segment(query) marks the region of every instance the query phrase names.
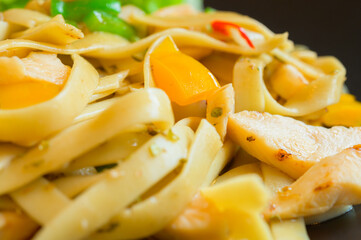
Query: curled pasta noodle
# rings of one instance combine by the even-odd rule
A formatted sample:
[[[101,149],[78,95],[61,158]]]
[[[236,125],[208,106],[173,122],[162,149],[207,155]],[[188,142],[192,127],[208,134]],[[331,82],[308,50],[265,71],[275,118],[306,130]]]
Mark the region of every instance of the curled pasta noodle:
[[[69,204],[70,204],[70,200],[57,189],[51,186],[53,185],[45,179],[41,178],[28,185],[16,191],[11,194],[12,198],[34,219],[35,219],[37,223],[43,225],[53,218],[64,208]],[[43,207],[47,209],[47,211],[42,211]]]
[[[98,233],[93,239],[114,239],[115,237],[120,239],[141,238],[156,233],[166,226],[168,222],[178,215],[188,202],[188,199],[192,197],[197,191],[204,180],[211,164],[222,145],[219,136],[212,126],[207,121],[202,121],[199,126],[196,132],[187,157],[187,161],[182,168],[181,173],[164,188],[159,193],[155,194],[150,198],[140,203],[135,205],[130,209],[123,212],[111,220],[112,223],[117,222],[121,223],[118,228],[110,233]],[[176,194],[179,189],[183,189],[182,194]],[[172,202],[168,201],[171,196],[175,196]],[[212,146],[212,151],[205,151],[210,146]],[[170,210],[173,214],[168,214]],[[202,171],[197,170],[201,167]]]
[[[52,1],[31,1],[23,8],[8,9],[0,14],[0,54],[3,77],[0,82],[0,88],[31,82],[42,84],[56,84],[58,92],[51,97],[23,107],[8,109],[1,103],[5,97],[0,98],[0,221],[0,238],[45,240],[50,239],[138,239],[152,237],[163,239],[251,239],[280,240],[286,237],[308,240],[305,223],[333,217],[350,209],[350,204],[361,203],[358,193],[343,187],[348,197],[342,197],[332,184],[303,191],[313,176],[321,176],[320,169],[327,168],[330,172],[329,177],[338,175],[323,165],[323,161],[331,161],[346,173],[347,167],[336,156],[358,161],[360,148],[357,144],[359,128],[346,129],[341,127],[327,129],[305,125],[312,123],[322,125],[327,109],[337,112],[341,105],[343,111],[359,111],[360,115],[352,114],[354,123],[361,114],[361,105],[351,96],[344,96],[346,69],[336,57],[320,57],[314,52],[289,40],[288,33],[276,34],[255,19],[238,13],[218,11],[207,12],[187,4],[171,6],[154,11],[141,4],[120,6],[118,1],[101,9],[96,5],[82,6],[76,16],[71,12],[55,15],[61,7],[84,3],[84,1],[64,1],[55,9]],[[323,187],[341,199],[342,206],[331,206],[332,200],[322,207]],[[307,192],[306,201],[285,201],[283,196],[292,191]],[[340,144],[326,140],[338,135],[340,139],[353,138]],[[339,178],[336,187],[340,187],[349,179]],[[40,56],[48,56],[40,61],[27,61]],[[298,130],[304,137],[292,140]],[[317,199],[319,205],[310,207],[312,199]],[[62,83],[56,81],[58,75],[65,76]],[[319,177],[318,182],[324,184],[327,177]],[[361,182],[355,177],[352,184]],[[24,232],[7,227],[11,225]],[[40,91],[31,95],[46,94]],[[107,24],[122,24],[116,27]],[[273,207],[274,202],[282,204]],[[279,218],[273,212],[285,217]]]
[[[117,36],[102,33],[95,35],[99,37],[92,36],[89,41],[86,37],[78,42],[73,42],[74,46],[70,45],[66,45],[65,47],[49,44],[36,42],[29,40],[7,40],[0,44],[0,50],[4,49],[21,48],[28,48],[64,54],[72,54],[76,53],[91,57],[96,57],[112,59],[128,57],[136,53],[146,50],[150,45],[153,42],[160,37],[165,35],[169,35],[173,37],[175,41],[182,45],[192,45],[212,48],[223,51],[228,52],[249,55],[258,54],[264,51],[271,50],[279,46],[286,41],[287,34],[276,36],[267,43],[254,50],[231,44],[227,44],[202,33],[178,28],[172,28],[149,36],[133,44],[129,45],[126,40]]]
[[[140,151],[132,155],[130,159],[111,171],[110,176],[91,187],[87,192],[77,199],[43,229],[35,238],[38,239],[55,239],[74,238],[78,239],[86,235],[100,227],[116,212],[120,211],[133,201],[146,190],[174,169],[178,164],[181,159],[185,157],[187,152],[186,147],[190,140],[190,135],[188,131],[178,132],[175,130],[181,139],[175,144],[160,136],[153,139],[142,147]],[[149,153],[148,148],[153,144],[158,144],[164,147],[165,151],[149,161]],[[127,186],[130,182],[134,183],[130,193]],[[66,231],[58,226],[64,226],[64,224],[68,226]],[[82,221],[86,215],[86,225]],[[99,202],[99,195],[103,199]]]
[[[47,145],[54,146],[45,149],[34,147],[24,155],[15,160],[5,171],[0,172],[0,179],[4,179],[0,185],[0,192],[4,193],[8,192],[33,180],[42,175],[58,168],[70,161],[75,157],[95,146],[103,142],[117,133],[124,131],[135,124],[142,123],[158,123],[160,128],[168,128],[173,122],[173,117],[168,99],[164,93],[159,90],[151,89],[153,90],[144,90],[127,95],[120,99],[109,108],[96,118],[78,124],[61,132],[52,138],[48,140]],[[128,116],[128,119],[122,118],[120,122],[117,113],[120,117],[124,114]],[[71,141],[73,145],[69,146],[67,141]],[[139,112],[132,111],[135,107]],[[129,106],[124,109],[124,105]],[[147,118],[144,117],[147,112]]]
[[[29,145],[33,144],[71,124],[73,120],[86,106],[98,83],[98,74],[92,66],[84,59],[78,55],[73,55],[74,64],[68,80],[61,92],[51,100],[35,105],[24,108],[7,110],[0,109],[0,140],[5,141],[9,141],[25,145]]]
[[[195,14],[194,15],[161,17],[162,16],[152,16],[137,14],[132,15],[131,19],[136,22],[142,23],[147,25],[161,27],[169,28],[180,27],[203,27],[211,23],[215,19],[221,19],[225,21],[233,22],[243,26],[248,29],[254,31],[259,32],[269,38],[275,34],[265,26],[259,22],[247,16],[242,15],[229,12],[223,12],[222,11],[209,14],[205,13]]]
[[[233,83],[235,88],[236,112],[244,110],[266,111],[274,114],[278,114],[290,116],[303,116],[324,108],[338,101],[342,92],[342,87],[345,80],[345,70],[341,63],[336,59],[331,57],[327,57],[318,59],[320,67],[327,69],[325,74],[314,80],[306,87],[290,99],[283,105],[279,103],[273,98],[264,82],[263,75],[263,71],[265,64],[262,59],[241,58],[235,65],[234,70]]]
[[[66,24],[62,16],[58,15],[49,21],[43,23],[35,27],[27,29],[25,31],[12,34],[11,37],[31,40],[36,41],[44,42],[61,45],[65,45],[75,41],[84,37],[83,33],[78,29],[71,25]]]

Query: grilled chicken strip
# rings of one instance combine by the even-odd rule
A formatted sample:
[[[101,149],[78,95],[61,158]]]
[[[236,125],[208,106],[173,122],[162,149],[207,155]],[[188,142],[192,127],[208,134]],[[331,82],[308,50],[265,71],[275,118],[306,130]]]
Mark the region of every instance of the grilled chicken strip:
[[[310,126],[302,122],[295,119],[267,113],[261,113],[253,111],[243,111],[238,113],[230,115],[228,125],[228,134],[232,140],[239,144],[241,147],[251,155],[262,161],[279,169],[295,179],[299,178],[302,175],[311,167],[322,159],[329,156],[335,155],[345,149],[361,143],[361,128],[347,128],[338,126],[329,128]]]
[[[346,149],[340,153],[325,158],[311,168],[290,186],[279,192],[271,202],[269,209],[264,213],[268,217],[278,216],[282,219],[313,215],[326,212],[334,206],[361,204],[361,145],[357,145],[352,148]]]

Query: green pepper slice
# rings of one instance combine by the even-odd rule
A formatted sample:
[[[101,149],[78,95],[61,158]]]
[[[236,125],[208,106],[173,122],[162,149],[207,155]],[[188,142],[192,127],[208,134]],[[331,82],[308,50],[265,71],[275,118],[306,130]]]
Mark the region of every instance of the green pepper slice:
[[[0,3],[0,11],[4,11],[8,9],[15,8],[24,8],[26,4],[27,4],[29,0],[1,0]]]
[[[78,0],[70,2],[65,2],[61,0],[51,0],[51,15],[54,16],[58,14],[62,14],[65,19],[78,22],[82,21],[84,17],[86,17],[91,11],[98,10],[103,11],[113,15],[117,15],[121,10],[121,6],[120,1],[116,0]]]
[[[106,12],[102,11],[95,10],[88,14],[83,20],[86,25],[90,31],[94,32],[99,31],[107,32],[119,35],[131,41],[135,41],[139,39],[138,38],[134,29],[134,28],[123,20],[117,17]]]
[[[160,9],[161,8],[169,6],[176,5],[184,3],[187,3],[199,10],[203,10],[203,1],[201,0],[121,0],[123,6],[124,5],[134,5],[140,8],[144,11],[149,14],[154,12]]]

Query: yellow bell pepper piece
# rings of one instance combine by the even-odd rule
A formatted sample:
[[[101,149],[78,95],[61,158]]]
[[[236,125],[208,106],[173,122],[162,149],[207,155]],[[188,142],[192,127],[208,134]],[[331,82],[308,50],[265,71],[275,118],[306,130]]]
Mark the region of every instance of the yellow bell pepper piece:
[[[223,215],[229,227],[229,239],[264,239],[262,240],[273,239],[268,225],[263,218],[261,213],[268,203],[269,195],[260,177],[255,174],[248,174],[235,177],[202,190],[202,194],[208,201],[212,202]]]
[[[218,178],[216,184],[201,190],[201,194],[197,195],[182,213],[161,232],[162,239],[172,239],[176,240],[180,239],[199,240],[224,240],[243,239],[256,240],[260,239],[264,240],[268,240],[272,239],[271,231],[267,223],[263,217],[262,212],[268,204],[269,194],[262,181],[260,169],[258,164],[250,164],[247,166],[238,167],[236,171],[230,171],[226,176]]]
[[[0,90],[0,109],[13,109],[26,107],[43,102],[49,100],[58,94],[61,90],[61,86],[46,82],[33,82],[17,83],[15,84],[1,85]]]
[[[231,209],[236,210],[256,211],[261,212],[266,205],[269,197],[261,178],[255,174],[247,174],[245,175],[237,176],[210,187],[202,190],[202,193],[204,197],[214,203],[220,211],[223,211]]]
[[[343,94],[340,99],[339,103],[331,105],[327,107],[327,111],[321,118],[321,122],[323,125],[331,127],[332,126],[340,125],[348,127],[352,127],[361,126],[361,103],[357,101],[353,95],[349,94]]]
[[[182,106],[194,103],[201,100],[206,100],[208,96],[221,86],[210,71],[198,61],[191,57],[179,51],[173,40],[169,37],[167,37],[158,45],[150,55],[150,60],[153,78],[156,86],[164,90],[168,95],[171,100]]]

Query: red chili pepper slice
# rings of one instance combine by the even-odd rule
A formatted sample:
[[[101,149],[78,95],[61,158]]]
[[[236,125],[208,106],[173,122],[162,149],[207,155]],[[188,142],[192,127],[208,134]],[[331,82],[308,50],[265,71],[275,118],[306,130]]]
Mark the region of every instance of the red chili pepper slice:
[[[223,34],[228,36],[230,35],[229,30],[230,27],[235,28],[238,30],[241,35],[246,41],[251,48],[255,48],[252,42],[248,36],[247,35],[244,29],[238,25],[230,22],[216,20],[211,23],[212,27],[214,30],[215,31]]]

